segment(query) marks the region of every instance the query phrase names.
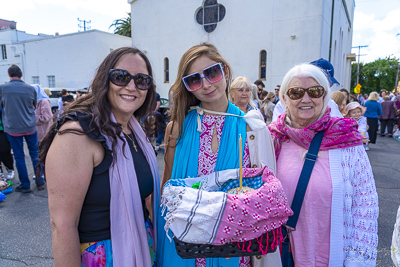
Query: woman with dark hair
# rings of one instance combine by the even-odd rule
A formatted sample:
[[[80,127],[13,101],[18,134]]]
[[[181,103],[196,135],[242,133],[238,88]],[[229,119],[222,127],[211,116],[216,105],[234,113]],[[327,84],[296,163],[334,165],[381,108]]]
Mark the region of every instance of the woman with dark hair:
[[[49,208],[52,229],[54,266],[153,266],[155,245],[152,232],[152,225],[157,223],[149,221],[157,211],[159,199],[159,179],[155,153],[137,119],[155,108],[155,88],[152,78],[152,69],[146,56],[136,48],[124,47],[112,51],[100,65],[90,87],[91,93],[70,104],[42,141],[40,148],[40,163],[45,163],[45,175],[47,179]]]

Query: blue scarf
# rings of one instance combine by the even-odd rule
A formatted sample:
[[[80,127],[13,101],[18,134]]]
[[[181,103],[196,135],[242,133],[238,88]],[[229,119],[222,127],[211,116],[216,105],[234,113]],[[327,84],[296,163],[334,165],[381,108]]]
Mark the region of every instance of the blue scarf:
[[[198,176],[198,161],[200,141],[200,132],[196,130],[197,128],[197,114],[196,110],[192,110],[187,116],[183,124],[183,130],[182,135],[178,142],[175,152],[174,162],[171,179],[179,179]],[[238,168],[239,166],[239,158],[238,154],[239,148],[239,133],[242,137],[242,150],[243,152],[246,138],[246,125],[245,121],[242,117],[226,116],[222,132],[221,137],[215,171]],[[226,113],[243,116],[246,115],[238,108],[230,102]],[[200,119],[202,120],[203,115],[200,115]]]
[[[197,110],[192,110],[187,115],[183,124],[183,128],[182,135],[179,140],[175,150],[175,155],[171,179],[179,179],[198,176],[198,161],[200,141],[200,132],[197,131]],[[216,164],[215,171],[219,171],[229,169],[239,168],[239,133],[242,137],[242,149],[243,153],[246,139],[246,124],[243,117],[230,116],[226,116],[221,136]],[[158,229],[159,243],[158,248],[164,248],[157,251],[157,263],[163,266],[186,267],[195,267],[195,259],[183,259],[177,254],[174,243],[169,241],[166,237],[163,227],[165,220],[164,218],[159,218],[159,225]],[[221,258],[207,258],[207,266],[239,266],[239,258],[232,258],[228,260]],[[226,113],[243,116],[246,115],[238,108],[230,102]],[[200,116],[201,121],[203,116]]]

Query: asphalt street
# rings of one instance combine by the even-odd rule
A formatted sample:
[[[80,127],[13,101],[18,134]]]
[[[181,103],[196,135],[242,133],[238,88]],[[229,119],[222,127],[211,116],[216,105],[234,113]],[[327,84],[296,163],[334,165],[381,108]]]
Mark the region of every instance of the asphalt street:
[[[51,243],[51,230],[49,220],[49,214],[47,200],[47,190],[37,191],[32,181],[33,193],[26,194],[15,192],[8,194],[6,199],[0,203],[0,267],[18,267],[33,266],[48,267],[53,266],[53,261]],[[374,173],[379,199],[380,214],[379,219],[379,240],[377,266],[388,267],[392,266],[390,255],[390,247],[395,219],[397,210],[400,204],[400,143],[392,138],[378,136],[377,144],[371,144],[368,153]],[[164,164],[162,151],[157,157],[160,168],[159,169],[161,175],[162,173]],[[32,179],[33,172],[27,152],[26,161],[28,165],[29,174]],[[18,184],[17,174],[14,183]]]

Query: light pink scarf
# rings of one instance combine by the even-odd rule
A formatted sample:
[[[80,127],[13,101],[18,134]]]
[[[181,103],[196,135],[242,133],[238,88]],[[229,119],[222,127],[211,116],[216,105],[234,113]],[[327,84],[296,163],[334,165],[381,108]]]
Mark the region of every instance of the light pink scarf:
[[[127,143],[123,151],[122,147],[123,141],[119,140],[116,148],[118,156],[116,162],[109,168],[111,195],[110,210],[111,232],[111,236],[113,259],[113,266],[123,266],[151,267],[151,261],[146,231],[143,214],[142,204],[135,170],[131,151]],[[159,178],[156,157],[153,149],[137,120],[132,116],[129,123],[139,144],[142,149],[151,169],[153,178],[153,191],[152,200],[153,208],[152,215],[156,217],[159,200]],[[106,136],[107,144],[111,149],[111,140]],[[115,118],[111,113],[111,121],[116,122]],[[154,229],[156,229],[156,223],[153,218]],[[156,236],[154,241],[156,243]]]
[[[293,141],[298,145],[306,149],[309,149],[310,144],[315,134],[320,131],[326,130],[321,144],[320,150],[328,150],[338,148],[352,147],[353,146],[362,145],[362,136],[358,131],[358,124],[353,118],[346,118],[330,117],[330,109],[328,106],[325,112],[321,119],[308,126],[303,129],[298,129],[288,126],[285,121],[286,111],[278,117],[277,121],[271,123],[268,127],[271,133],[274,142],[276,158],[278,158],[281,148],[282,142]]]

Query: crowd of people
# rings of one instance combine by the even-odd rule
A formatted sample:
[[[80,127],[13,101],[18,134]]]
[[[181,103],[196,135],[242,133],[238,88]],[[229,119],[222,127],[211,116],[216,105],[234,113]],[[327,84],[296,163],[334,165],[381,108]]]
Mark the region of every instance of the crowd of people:
[[[162,192],[172,182],[179,183],[182,179],[215,175],[223,170],[238,169],[236,179],[241,179],[242,168],[256,172],[266,169],[271,177],[277,177],[284,192],[285,204],[277,203],[272,205],[286,205],[296,219],[293,228],[289,217],[288,226],[282,226],[286,236],[276,237],[277,243],[290,240],[291,266],[375,266],[377,256],[379,207],[373,172],[366,152],[369,142],[375,144],[379,127],[381,136],[392,136],[396,119],[400,110],[400,95],[391,95],[385,90],[371,93],[367,96],[351,94],[345,89],[331,93],[331,88],[338,84],[331,64],[322,58],[309,63],[299,64],[290,69],[271,93],[267,91],[262,80],[251,81],[243,76],[233,77],[232,67],[213,44],[201,43],[188,49],[181,57],[176,78],[170,90],[169,125],[159,113],[160,97],[156,90],[151,64],[145,53],[134,47],[123,47],[112,51],[101,63],[96,72],[87,94],[74,99],[66,90],[61,92],[58,115],[53,117],[48,96],[40,85],[27,85],[21,79],[22,73],[18,66],[12,65],[8,71],[10,82],[0,86],[0,160],[7,171],[4,180],[12,180],[14,175],[14,158],[20,183],[14,191],[28,193],[32,191],[25,162],[23,142],[27,144],[34,171],[37,190],[43,190],[47,185],[52,237],[54,266],[186,266],[191,267],[222,266],[257,267],[280,266],[288,259],[280,253],[281,248],[260,257],[250,256],[182,259],[166,230],[171,222],[160,208]],[[248,202],[237,204],[243,216],[247,216],[246,204],[267,201],[268,195],[263,200],[257,188],[249,188],[258,194],[244,193]],[[164,140],[165,150],[163,176],[159,178],[156,153]],[[241,231],[263,231],[252,224],[245,225]],[[214,192],[219,196],[224,196],[230,201],[236,198],[224,192]],[[232,216],[227,218],[231,223],[242,222]],[[184,205],[177,197],[175,206]],[[224,229],[224,234],[230,234],[229,227]],[[230,235],[242,235],[239,230]],[[318,153],[310,153],[316,146]],[[273,216],[264,220],[274,221]]]

